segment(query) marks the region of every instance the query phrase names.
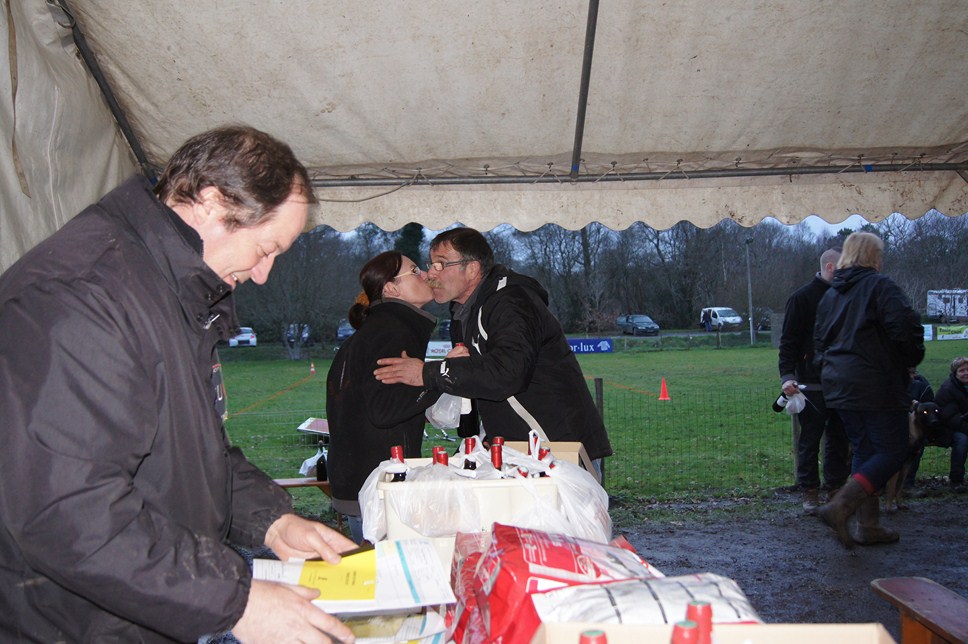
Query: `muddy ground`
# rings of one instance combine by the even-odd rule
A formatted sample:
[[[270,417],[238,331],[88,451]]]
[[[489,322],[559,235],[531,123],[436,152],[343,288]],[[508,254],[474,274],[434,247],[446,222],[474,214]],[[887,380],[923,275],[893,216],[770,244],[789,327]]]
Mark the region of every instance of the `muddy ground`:
[[[938,489],[929,498],[910,500],[905,510],[882,516],[882,524],[900,531],[901,541],[892,545],[843,549],[832,531],[816,517],[804,515],[794,494],[779,490],[773,500],[755,502],[755,508],[738,501],[677,507],[672,520],[649,521],[649,507],[637,510],[638,520],[631,525],[616,525],[616,532],[622,532],[642,556],[668,576],[711,571],[731,578],[739,584],[765,623],[845,623],[880,622],[899,641],[899,619],[896,609],[870,590],[870,580],[886,577],[907,576],[927,577],[968,598],[968,497]]]

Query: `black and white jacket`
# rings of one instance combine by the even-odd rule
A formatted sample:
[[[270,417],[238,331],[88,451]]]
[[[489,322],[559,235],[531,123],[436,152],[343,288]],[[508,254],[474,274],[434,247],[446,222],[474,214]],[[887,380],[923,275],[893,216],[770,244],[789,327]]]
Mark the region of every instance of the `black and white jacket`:
[[[547,292],[532,278],[515,273],[503,265],[493,267],[458,316],[462,324],[452,326],[452,338],[457,327],[461,336],[452,339],[463,341],[471,353],[470,357],[428,362],[424,368],[424,382],[429,388],[472,399],[484,430],[489,437],[502,436],[508,440],[527,440],[529,430],[539,428],[551,441],[581,441],[592,460],[611,455],[612,449],[601,417],[595,405],[580,367],[558,321],[549,310]],[[461,425],[460,435],[477,435],[477,427]]]

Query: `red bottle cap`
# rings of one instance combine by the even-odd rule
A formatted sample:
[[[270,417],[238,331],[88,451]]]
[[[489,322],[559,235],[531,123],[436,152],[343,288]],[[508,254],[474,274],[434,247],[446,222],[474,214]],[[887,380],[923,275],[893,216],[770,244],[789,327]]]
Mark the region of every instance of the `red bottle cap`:
[[[467,455],[471,454],[474,449],[475,444],[476,440],[472,437],[468,437],[464,439],[464,453]]]
[[[696,623],[692,621],[687,620],[676,623],[673,627],[671,642],[673,644],[696,644],[698,641],[698,636],[699,632]]]
[[[494,445],[504,445],[504,438],[501,436],[495,436],[491,438],[491,444]]]
[[[391,460],[402,462],[404,461],[403,445],[395,445],[391,447]]]
[[[607,644],[607,638],[605,632],[599,629],[590,629],[583,631],[580,635],[579,644]]]
[[[687,605],[686,616],[686,620],[692,621],[697,624],[698,634],[697,644],[711,644],[712,620],[712,607],[709,602],[701,601],[692,601]]]

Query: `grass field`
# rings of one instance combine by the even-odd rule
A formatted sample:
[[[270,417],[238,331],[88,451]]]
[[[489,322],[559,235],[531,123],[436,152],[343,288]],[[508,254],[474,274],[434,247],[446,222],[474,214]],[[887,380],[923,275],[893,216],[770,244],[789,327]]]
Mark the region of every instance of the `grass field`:
[[[721,349],[713,347],[714,337],[697,333],[697,337],[663,338],[659,350],[655,339],[616,339],[616,352],[579,356],[582,368],[594,392],[593,377],[602,379],[603,413],[616,455],[606,460],[606,487],[610,494],[629,500],[672,500],[764,495],[793,483],[790,418],[769,408],[779,389],[775,349],[767,343],[750,348],[747,336],[730,336]],[[284,360],[281,347],[262,347],[221,350],[229,400],[230,417],[227,426],[234,443],[242,447],[251,460],[275,477],[296,476],[299,465],[315,452],[313,440],[294,429],[307,417],[325,415],[325,379],[332,357],[332,348],[321,348],[301,361]],[[955,356],[968,354],[968,340],[928,342],[926,358],[920,369],[936,389],[947,375],[949,361]],[[947,450],[928,449],[920,473],[923,477],[947,474]],[[300,512],[319,507],[320,495],[313,489],[294,493]],[[431,428],[424,452],[437,444],[453,445]],[[658,400],[663,378],[671,400]]]

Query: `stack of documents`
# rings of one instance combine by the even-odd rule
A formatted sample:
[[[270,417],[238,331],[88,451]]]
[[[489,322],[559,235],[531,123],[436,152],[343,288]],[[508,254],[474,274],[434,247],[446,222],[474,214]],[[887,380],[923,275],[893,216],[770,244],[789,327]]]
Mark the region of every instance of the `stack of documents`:
[[[414,612],[428,606],[437,606],[452,603],[456,600],[433,543],[425,538],[396,541],[382,541],[344,554],[339,564],[332,565],[322,561],[287,561],[255,559],[253,563],[253,579],[306,586],[318,589],[321,593],[313,603],[330,614],[355,618],[359,617]],[[409,640],[425,637],[443,628],[443,620],[432,611],[405,620]]]

